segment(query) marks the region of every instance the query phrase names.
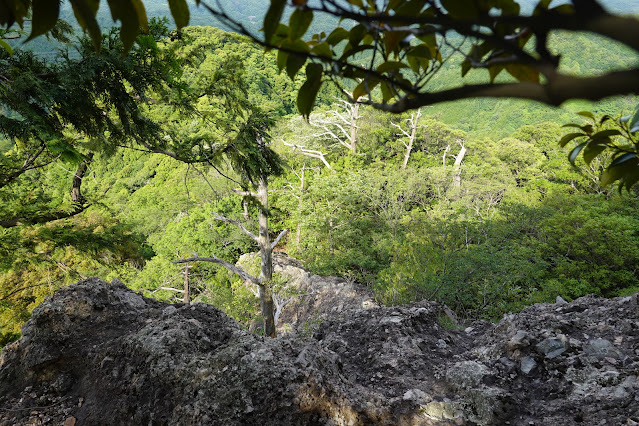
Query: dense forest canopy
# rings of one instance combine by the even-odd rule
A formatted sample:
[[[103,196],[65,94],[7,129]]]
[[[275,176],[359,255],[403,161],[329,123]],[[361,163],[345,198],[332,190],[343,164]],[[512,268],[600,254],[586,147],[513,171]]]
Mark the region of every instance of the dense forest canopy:
[[[423,298],[442,301],[463,318],[493,318],[531,303],[594,293],[610,297],[639,291],[636,268],[639,252],[636,191],[629,185],[623,194],[602,183],[602,173],[620,158],[632,159],[634,115],[620,122],[619,115],[630,113],[638,100],[632,95],[594,103],[575,101],[556,108],[526,101],[478,98],[419,108],[393,115],[380,111],[370,91],[369,102],[351,103],[356,85],[340,80],[350,97],[331,84],[319,85],[306,121],[296,113],[314,65],[321,65],[326,79],[326,62],[310,56],[289,66],[293,52],[267,52],[248,38],[209,27],[184,27],[179,34],[166,29],[167,20],[149,22],[150,34],[138,36],[127,49],[116,30],[102,36],[99,52],[88,38],[71,44],[74,54],[61,53],[55,60],[36,55],[20,46],[0,58],[3,79],[0,157],[0,342],[13,340],[32,309],[55,289],[86,276],[121,279],[144,294],[166,300],[183,300],[185,273],[190,279],[191,300],[213,303],[246,324],[259,317],[255,296],[242,280],[215,263],[193,262],[186,268],[175,260],[214,255],[233,264],[241,254],[256,251],[259,245],[240,229],[216,219],[217,215],[256,230],[259,205],[236,191],[250,192],[241,164],[255,164],[252,144],[242,145],[237,136],[259,109],[275,121],[264,135],[283,168],[268,180],[270,237],[289,231],[279,246],[304,261],[313,272],[344,276],[372,288],[380,302],[399,305]],[[562,55],[557,71],[563,74],[595,76],[637,67],[636,47],[570,31],[550,33],[547,48]],[[462,55],[442,62],[435,91],[458,84]],[[334,18],[317,23],[299,35],[305,44],[313,41],[303,35],[336,27]],[[145,2],[147,15],[169,13],[164,2]],[[567,132],[580,133],[564,149],[558,143]],[[256,265],[242,265],[252,277],[260,273]],[[498,76],[494,83],[513,84],[513,77]],[[273,277],[275,297],[285,287]],[[581,118],[574,113],[585,108],[595,113]],[[574,130],[559,127],[567,121],[576,121]],[[435,47],[444,55],[450,47],[440,43]],[[608,8],[618,14],[634,10]],[[254,6],[250,2],[241,13],[248,13]],[[263,18],[256,15],[255,31]],[[191,23],[200,15],[192,10]],[[237,6],[221,3],[228,11]]]

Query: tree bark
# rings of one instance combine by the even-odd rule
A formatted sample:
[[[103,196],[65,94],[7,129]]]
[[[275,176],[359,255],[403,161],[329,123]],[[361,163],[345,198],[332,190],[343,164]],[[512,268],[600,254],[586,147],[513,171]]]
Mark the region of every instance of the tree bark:
[[[190,265],[186,263],[184,271],[184,290],[183,303],[188,304],[190,304],[190,292],[189,275],[189,271]]]
[[[406,150],[404,158],[402,165],[400,169],[405,170],[410,157],[415,138],[418,125],[417,124],[419,119],[421,115],[421,107],[417,111],[416,115],[412,115],[410,120],[409,120],[411,131],[409,138],[409,142],[407,146],[406,145]]]
[[[275,337],[276,335],[274,316],[275,310],[273,298],[271,290],[271,283],[273,276],[272,249],[269,236],[268,217],[268,191],[267,178],[263,176],[259,179],[258,190],[258,199],[259,203],[258,214],[259,233],[258,238],[258,245],[260,250],[261,264],[261,269],[259,279],[260,281],[259,290],[261,310],[264,322],[264,335],[270,337]]]
[[[357,147],[359,132],[358,121],[360,117],[359,114],[359,108],[360,104],[359,102],[355,102],[351,109],[350,138],[350,149],[353,154],[357,154]]]

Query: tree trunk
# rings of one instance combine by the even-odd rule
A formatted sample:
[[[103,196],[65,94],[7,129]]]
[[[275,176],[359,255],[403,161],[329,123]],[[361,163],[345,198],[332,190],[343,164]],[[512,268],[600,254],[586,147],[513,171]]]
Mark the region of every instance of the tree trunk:
[[[357,122],[359,118],[359,107],[360,105],[357,101],[353,106],[351,112],[350,137],[350,149],[353,154],[357,153],[358,132],[359,128]]]
[[[405,170],[406,167],[409,160],[412,149],[416,135],[418,125],[418,121],[421,115],[421,108],[419,108],[415,116],[411,116],[410,125],[411,123],[411,133],[409,137],[409,142],[407,146],[406,145],[406,150],[403,162],[400,170]]]
[[[189,275],[189,271],[190,265],[186,263],[184,270],[184,290],[183,303],[188,304],[190,304],[190,294]]]
[[[466,153],[466,149],[464,145],[460,141],[461,147],[460,151],[455,158],[454,166],[454,170],[453,185],[458,188],[461,186],[461,164]]]
[[[274,316],[275,309],[271,289],[271,283],[273,275],[272,250],[270,241],[268,223],[268,189],[266,176],[262,176],[259,181],[258,190],[259,209],[258,214],[259,232],[258,243],[260,251],[261,261],[260,282],[259,291],[261,310],[264,322],[264,336],[275,337],[276,335]]]

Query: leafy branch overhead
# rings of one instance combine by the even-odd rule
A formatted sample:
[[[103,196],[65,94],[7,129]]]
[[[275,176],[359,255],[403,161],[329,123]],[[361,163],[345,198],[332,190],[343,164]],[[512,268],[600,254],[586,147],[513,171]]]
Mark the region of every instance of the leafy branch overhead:
[[[370,0],[325,1],[319,2],[272,0],[264,17],[263,35],[252,34],[243,23],[230,17],[219,1],[209,5],[205,1],[195,0],[197,5],[205,8],[235,31],[249,35],[268,49],[278,48],[278,66],[292,78],[302,71],[306,73],[306,82],[299,90],[297,104],[301,113],[307,117],[312,111],[319,88],[329,80],[347,88],[351,98],[391,112],[400,112],[439,102],[478,97],[508,97],[534,100],[555,106],[571,98],[597,100],[609,96],[639,92],[639,67],[615,70],[597,76],[567,74],[559,70],[561,52],[552,53],[547,39],[553,31],[590,32],[624,44],[635,54],[639,49],[639,21],[633,17],[610,14],[595,0],[572,1],[551,7],[551,0],[539,0],[532,14],[524,14],[516,0],[396,0],[381,2]],[[23,24],[31,7],[33,11],[32,38],[51,30],[59,13],[59,3],[45,0],[1,0],[0,25]],[[122,24],[121,37],[126,51],[131,47],[138,32],[147,30],[147,18],[142,0],[108,0],[113,20]],[[95,16],[100,3],[95,0],[70,0],[77,20],[98,46],[101,37]],[[178,30],[189,23],[189,11],[185,0],[167,0]],[[444,87],[437,82],[437,76],[447,62],[458,64],[460,78],[454,87]],[[308,34],[313,23],[321,17],[335,19],[334,27],[328,33]]]
[[[559,143],[563,147],[572,142],[576,142],[569,155],[570,162],[574,165],[577,158],[581,155],[585,163],[589,165],[598,157],[607,151],[611,157],[600,177],[600,184],[604,186],[619,181],[619,190],[624,188],[628,190],[639,181],[639,140],[638,136],[639,128],[639,104],[632,114],[616,119],[607,114],[599,118],[588,111],[578,113],[587,119],[587,124],[571,123],[564,125],[578,130],[564,135]]]

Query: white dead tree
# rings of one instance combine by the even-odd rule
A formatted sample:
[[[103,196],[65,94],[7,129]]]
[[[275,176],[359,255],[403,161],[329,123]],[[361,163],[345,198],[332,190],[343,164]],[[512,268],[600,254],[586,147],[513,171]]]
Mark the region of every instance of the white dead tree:
[[[359,130],[358,121],[360,117],[359,112],[360,103],[352,103],[339,99],[340,102],[343,107],[343,111],[333,110],[328,111],[324,118],[315,115],[310,118],[309,123],[313,126],[318,128],[322,131],[311,136],[315,138],[326,138],[338,143],[349,150],[353,154],[357,153],[357,146],[359,135]]]
[[[453,187],[460,187],[461,183],[461,164],[468,150],[465,147],[465,141],[462,139],[457,139],[456,141],[460,147],[458,154],[454,156],[450,155],[455,159],[453,166]],[[449,144],[445,149],[442,160],[444,169],[446,166],[446,159],[451,148]]]
[[[292,153],[294,153],[321,160],[324,165],[329,169],[333,169],[328,162],[325,157],[326,154],[318,150],[309,149],[301,145],[294,144],[283,142],[284,145],[292,148]]]
[[[415,141],[419,118],[421,117],[421,108],[419,108],[416,113],[411,114],[410,118],[405,120],[408,125],[408,130],[404,130],[401,125],[400,125],[391,121],[391,125],[395,127],[406,137],[408,142],[402,141],[406,149],[404,156],[403,162],[400,170],[405,170],[410,157],[411,152]]]

